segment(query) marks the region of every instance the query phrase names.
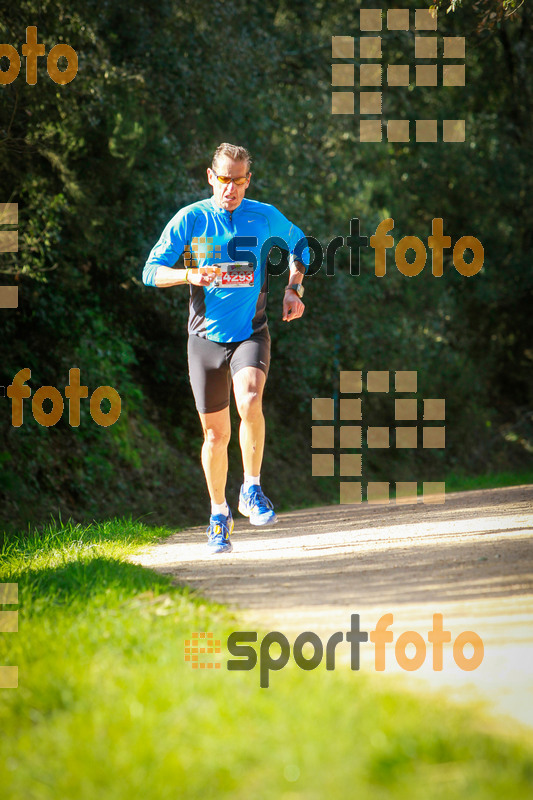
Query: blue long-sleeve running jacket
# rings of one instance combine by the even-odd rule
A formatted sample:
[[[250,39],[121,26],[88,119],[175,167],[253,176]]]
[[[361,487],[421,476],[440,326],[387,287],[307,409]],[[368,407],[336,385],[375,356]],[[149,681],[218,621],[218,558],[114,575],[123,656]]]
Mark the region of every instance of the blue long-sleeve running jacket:
[[[182,208],[168,223],[146,261],[143,272],[143,283],[155,287],[155,276],[158,266],[174,267],[185,249],[196,254],[194,266],[215,265],[219,262],[248,261],[254,264],[254,285],[245,287],[199,287],[191,284],[188,328],[189,332],[217,342],[236,342],[245,340],[267,324],[266,308],[267,284],[266,263],[271,246],[277,244],[289,252],[289,264],[296,259],[305,265],[309,265],[309,253],[304,233],[272,205],[244,198],[238,207],[232,212],[222,209],[212,197]]]

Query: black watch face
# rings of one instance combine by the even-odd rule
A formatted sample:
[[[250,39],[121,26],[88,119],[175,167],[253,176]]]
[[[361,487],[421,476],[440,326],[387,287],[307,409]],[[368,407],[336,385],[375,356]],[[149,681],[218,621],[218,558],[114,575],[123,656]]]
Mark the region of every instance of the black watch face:
[[[303,296],[304,291],[304,287],[300,284],[289,284],[291,285],[287,285],[286,290],[290,289],[291,290],[296,292],[300,298]]]

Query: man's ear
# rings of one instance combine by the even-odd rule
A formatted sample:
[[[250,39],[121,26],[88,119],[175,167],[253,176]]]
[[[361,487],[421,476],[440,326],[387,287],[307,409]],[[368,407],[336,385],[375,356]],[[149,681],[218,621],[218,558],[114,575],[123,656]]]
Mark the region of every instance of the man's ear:
[[[210,167],[207,168],[207,173],[208,183],[212,186],[214,185],[213,180],[214,182],[214,176]]]

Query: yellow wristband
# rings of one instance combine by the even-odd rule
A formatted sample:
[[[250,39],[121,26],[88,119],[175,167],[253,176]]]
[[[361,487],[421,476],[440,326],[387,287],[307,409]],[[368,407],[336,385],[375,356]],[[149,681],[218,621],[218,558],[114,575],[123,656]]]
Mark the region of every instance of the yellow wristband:
[[[188,272],[189,272],[191,268],[189,267],[190,268],[186,268],[185,277],[186,282],[189,283],[188,276]]]

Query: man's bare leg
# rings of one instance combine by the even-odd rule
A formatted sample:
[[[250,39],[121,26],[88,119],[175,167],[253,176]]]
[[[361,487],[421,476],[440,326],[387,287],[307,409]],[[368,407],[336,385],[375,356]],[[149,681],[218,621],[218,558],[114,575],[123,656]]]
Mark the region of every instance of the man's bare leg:
[[[229,406],[222,410],[206,414],[199,413],[204,433],[204,442],[202,448],[202,463],[212,504],[220,505],[225,502],[225,494],[228,466],[228,458],[227,449],[231,434]]]
[[[262,397],[266,379],[265,373],[260,369],[253,367],[245,367],[237,372],[233,378],[234,393],[238,412],[241,418],[239,437],[242,455],[243,465],[245,475],[259,476],[263,457],[265,434],[265,422],[262,407]]]
[[[266,377],[263,371],[257,368],[247,367],[236,373],[233,379],[234,391],[238,410],[241,417],[240,438],[245,480],[239,498],[239,512],[248,517],[252,525],[263,525],[274,524],[277,520],[272,504],[264,494],[260,486],[260,473],[263,455],[265,436],[265,423],[262,407],[262,398]]]

